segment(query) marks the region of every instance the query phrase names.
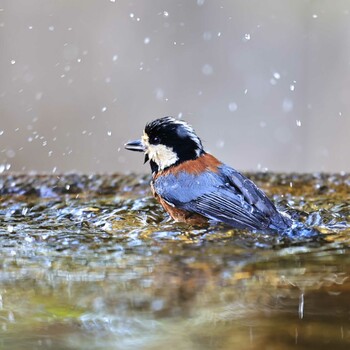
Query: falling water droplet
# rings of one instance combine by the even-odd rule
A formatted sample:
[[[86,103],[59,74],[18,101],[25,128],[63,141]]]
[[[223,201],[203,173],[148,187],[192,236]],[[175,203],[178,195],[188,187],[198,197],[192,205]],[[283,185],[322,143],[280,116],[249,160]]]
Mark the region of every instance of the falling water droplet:
[[[237,103],[233,102],[230,102],[228,106],[228,107],[230,111],[230,112],[234,112],[237,111],[238,107]]]
[[[213,67],[211,65],[207,64],[203,65],[202,69],[202,73],[205,75],[212,75],[213,73]]]

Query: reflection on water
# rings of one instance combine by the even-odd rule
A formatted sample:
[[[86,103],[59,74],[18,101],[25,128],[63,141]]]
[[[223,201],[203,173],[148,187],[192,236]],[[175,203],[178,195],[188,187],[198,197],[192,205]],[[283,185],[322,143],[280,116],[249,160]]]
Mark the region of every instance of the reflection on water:
[[[184,349],[350,349],[350,271],[349,228],[350,206],[349,193],[350,175],[301,175],[251,174],[252,178],[271,195],[278,206],[286,208],[294,217],[318,228],[323,236],[317,239],[293,240],[234,230],[224,226],[196,227],[171,222],[150,196],[148,177],[126,176],[23,176],[2,174],[0,180],[0,349],[163,349],[168,346]]]

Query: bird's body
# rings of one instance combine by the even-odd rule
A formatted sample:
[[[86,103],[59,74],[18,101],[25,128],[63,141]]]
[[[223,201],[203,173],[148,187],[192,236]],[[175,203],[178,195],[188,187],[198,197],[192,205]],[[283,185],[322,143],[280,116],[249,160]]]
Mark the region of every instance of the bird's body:
[[[291,220],[285,215],[279,212],[267,196],[254,183],[239,172],[204,151],[200,140],[188,124],[170,117],[164,117],[147,124],[141,141],[130,142],[126,145],[127,149],[145,152],[145,161],[150,160],[152,172],[152,180],[151,184],[153,195],[174,220],[195,224],[201,224],[209,221],[223,222],[236,228],[270,232],[274,231],[278,232],[288,229],[291,225]]]

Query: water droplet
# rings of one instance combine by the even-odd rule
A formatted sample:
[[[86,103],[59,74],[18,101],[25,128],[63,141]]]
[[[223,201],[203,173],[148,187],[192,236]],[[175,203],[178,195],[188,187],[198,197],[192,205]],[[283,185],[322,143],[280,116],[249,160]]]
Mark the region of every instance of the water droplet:
[[[213,68],[210,64],[206,64],[202,66],[202,73],[205,75],[212,75],[213,73]]]
[[[244,34],[244,36],[242,40],[244,42],[246,42],[250,40],[251,39],[251,35],[249,33],[245,33],[247,34]]]
[[[114,54],[112,58],[113,62],[116,62],[118,58],[118,56],[116,53],[115,56]]]
[[[112,135],[112,132],[111,131],[107,131],[107,135],[110,136]]]
[[[223,148],[225,144],[225,141],[223,140],[218,140],[216,143],[217,148]]]
[[[168,17],[169,15],[170,14],[166,11],[163,11],[163,15],[164,17]]]
[[[48,27],[49,31],[54,31],[55,27],[54,26],[50,26]]]
[[[8,149],[6,152],[6,156],[9,158],[14,158],[16,154],[16,152],[12,149]]]
[[[4,130],[0,130],[0,136],[4,134]]]
[[[144,44],[146,45],[150,43],[150,41],[151,41],[149,37],[146,37],[144,40]]]
[[[207,31],[203,33],[203,39],[206,41],[208,41],[212,39],[212,33],[209,31]]]
[[[289,98],[285,98],[282,103],[282,107],[283,111],[287,113],[292,111],[294,106],[294,105],[293,101]]]
[[[117,1],[115,0],[110,0],[110,2],[115,3]]]
[[[294,91],[295,89],[295,85],[294,84],[290,84],[290,88],[289,86],[290,90],[290,91]]]
[[[55,173],[57,169],[57,167],[55,167],[52,169],[52,173]]]
[[[245,89],[244,92],[245,96],[247,94],[248,90],[249,89]]]
[[[12,65],[13,65],[17,62],[13,59],[10,61]]]
[[[296,125],[299,127],[302,125],[301,120],[296,120]]]
[[[218,32],[217,36],[220,37],[222,33],[220,32]]]
[[[157,88],[155,91],[156,99],[161,100],[164,98],[164,92],[161,88]]]
[[[134,13],[130,13],[129,16],[130,18],[134,18]]]
[[[202,6],[205,2],[205,0],[197,0],[197,4],[198,6]]]
[[[103,106],[105,107],[102,107],[101,111],[104,112],[107,110],[107,107]]]
[[[274,78],[278,80],[279,80],[281,76],[280,77],[280,73],[276,72],[274,73],[273,74]]]
[[[14,226],[10,225],[7,226],[7,231],[11,233],[14,231]]]
[[[37,100],[41,100],[42,96],[43,96],[43,92],[37,92],[35,96],[36,101]]]
[[[313,14],[312,16],[314,19],[318,18],[318,15],[317,14]]]
[[[29,30],[33,29],[33,26],[29,25],[31,26],[28,26],[28,28]]]
[[[228,106],[228,109],[232,112],[233,112],[237,111],[238,107],[237,103],[233,102],[230,102]]]

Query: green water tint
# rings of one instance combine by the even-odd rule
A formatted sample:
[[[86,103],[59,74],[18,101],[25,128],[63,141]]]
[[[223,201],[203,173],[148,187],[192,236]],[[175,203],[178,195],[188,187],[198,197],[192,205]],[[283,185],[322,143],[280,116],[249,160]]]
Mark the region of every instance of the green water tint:
[[[295,218],[316,226],[323,236],[316,239],[294,240],[235,230],[223,226],[193,227],[172,222],[150,195],[149,176],[80,176],[76,175],[50,176],[0,175],[0,349],[163,349],[167,347],[184,349],[350,349],[350,175],[279,175],[269,174],[249,174],[251,178],[269,194],[278,207],[287,209]]]

